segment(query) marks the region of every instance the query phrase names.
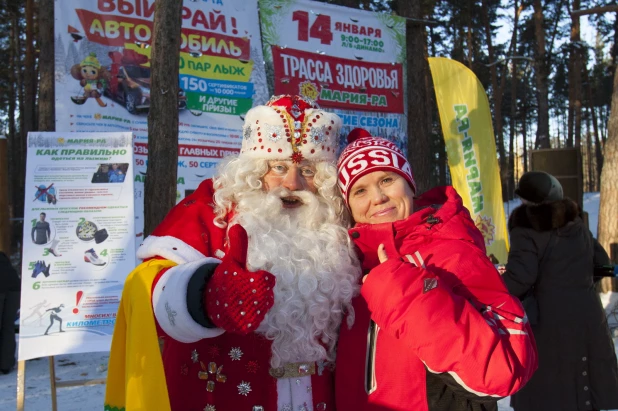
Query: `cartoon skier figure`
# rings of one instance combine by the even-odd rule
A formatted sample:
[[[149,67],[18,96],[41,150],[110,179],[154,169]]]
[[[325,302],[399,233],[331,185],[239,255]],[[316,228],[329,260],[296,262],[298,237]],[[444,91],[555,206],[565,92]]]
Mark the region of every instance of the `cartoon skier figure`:
[[[90,53],[81,63],[74,65],[71,69],[71,74],[75,79],[79,80],[80,84],[83,88],[83,96],[71,97],[71,100],[76,104],[84,104],[88,98],[93,97],[102,108],[108,106],[101,98],[109,80],[109,72],[102,66],[97,58],[95,53]]]
[[[23,323],[24,323],[35,315],[38,316],[39,326],[42,326],[43,324],[42,320],[44,315],[40,310],[50,305],[47,301],[48,300],[43,300],[43,301],[29,308],[31,311],[29,315],[23,319]]]
[[[47,311],[51,311],[50,316],[50,324],[46,330],[44,334],[44,335],[48,335],[48,332],[54,323],[54,320],[57,320],[59,323],[59,328],[60,328],[59,332],[64,332],[62,329],[62,318],[57,315],[64,307],[64,304],[61,304],[57,307],[56,307],[46,310],[47,313]]]

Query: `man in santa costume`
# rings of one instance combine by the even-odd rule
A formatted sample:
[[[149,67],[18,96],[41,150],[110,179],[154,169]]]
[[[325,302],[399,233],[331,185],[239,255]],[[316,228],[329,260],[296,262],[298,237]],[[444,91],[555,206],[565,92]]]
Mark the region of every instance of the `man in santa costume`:
[[[356,295],[360,268],[347,232],[348,215],[337,187],[336,149],[341,121],[336,115],[323,111],[313,102],[297,96],[277,96],[264,105],[253,108],[246,115],[240,155],[223,161],[216,178],[203,182],[196,191],[176,206],[139,248],[138,257],[144,260],[127,278],[116,322],[109,366],[105,410],[243,411],[334,411],[333,381],[334,355],[339,326],[350,326],[355,319],[350,300]]]

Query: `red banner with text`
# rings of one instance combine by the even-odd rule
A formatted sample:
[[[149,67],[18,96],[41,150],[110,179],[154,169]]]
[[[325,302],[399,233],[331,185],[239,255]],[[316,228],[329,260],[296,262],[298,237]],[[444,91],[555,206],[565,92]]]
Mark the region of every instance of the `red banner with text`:
[[[403,113],[404,106],[403,97],[403,69],[401,64],[392,64],[356,61],[297,50],[273,46],[272,50],[275,79],[275,94],[294,94],[301,90],[303,94],[316,100],[321,106],[338,108],[396,113]]]

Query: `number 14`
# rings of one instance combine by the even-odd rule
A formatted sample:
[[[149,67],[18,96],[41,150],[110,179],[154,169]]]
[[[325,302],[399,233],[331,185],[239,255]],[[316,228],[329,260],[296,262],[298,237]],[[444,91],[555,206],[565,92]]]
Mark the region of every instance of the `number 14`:
[[[298,21],[298,41],[309,41],[309,37],[315,38],[320,40],[321,44],[326,44],[330,45],[333,39],[333,35],[331,29],[331,20],[330,16],[319,14],[309,29],[309,13],[306,11],[297,11],[299,10],[293,12],[293,21]]]

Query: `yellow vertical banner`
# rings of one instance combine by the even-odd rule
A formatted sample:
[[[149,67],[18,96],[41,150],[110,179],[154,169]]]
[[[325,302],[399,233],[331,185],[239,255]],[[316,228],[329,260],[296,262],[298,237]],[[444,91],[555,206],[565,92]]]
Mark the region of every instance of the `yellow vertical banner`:
[[[483,234],[488,255],[493,255],[502,264],[506,263],[509,246],[495,142],[491,115],[487,97],[483,87],[473,72],[459,62],[445,58],[429,58],[429,61],[445,143],[452,180],[452,184],[461,196],[476,225]]]

